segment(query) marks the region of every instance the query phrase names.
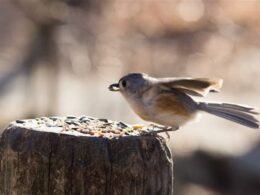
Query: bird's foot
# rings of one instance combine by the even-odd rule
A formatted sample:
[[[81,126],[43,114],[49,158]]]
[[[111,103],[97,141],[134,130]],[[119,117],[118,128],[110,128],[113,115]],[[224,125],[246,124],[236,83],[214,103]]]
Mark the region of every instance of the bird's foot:
[[[162,126],[151,124],[150,127],[151,125],[153,129],[151,129],[153,130],[145,133],[146,134],[155,134],[162,133],[166,133],[168,140],[170,137],[169,132],[171,131],[175,131],[179,129],[179,127],[168,127]],[[160,130],[155,130],[158,129]]]

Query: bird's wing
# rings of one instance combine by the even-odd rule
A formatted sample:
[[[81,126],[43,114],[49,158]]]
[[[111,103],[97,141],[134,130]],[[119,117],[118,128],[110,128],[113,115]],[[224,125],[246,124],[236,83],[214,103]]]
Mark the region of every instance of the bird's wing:
[[[223,81],[222,79],[217,79],[199,78],[164,78],[159,81],[161,81],[160,84],[161,88],[168,90],[175,89],[181,91],[190,95],[197,96],[205,96],[210,92],[219,92],[220,88],[222,87]]]

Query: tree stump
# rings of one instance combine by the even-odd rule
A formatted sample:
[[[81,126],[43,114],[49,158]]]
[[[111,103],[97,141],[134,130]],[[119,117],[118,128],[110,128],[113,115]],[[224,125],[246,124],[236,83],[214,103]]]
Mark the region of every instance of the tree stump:
[[[173,193],[173,166],[171,157],[171,153],[163,138],[155,134],[146,133],[152,130],[142,127],[133,127],[120,122],[116,122],[103,119],[97,119],[85,116],[81,117],[45,117],[28,120],[18,120],[10,124],[2,134],[0,142],[0,195],[36,195],[40,194],[57,195],[66,195],[70,194],[77,195],[93,194],[108,195],[170,195]]]

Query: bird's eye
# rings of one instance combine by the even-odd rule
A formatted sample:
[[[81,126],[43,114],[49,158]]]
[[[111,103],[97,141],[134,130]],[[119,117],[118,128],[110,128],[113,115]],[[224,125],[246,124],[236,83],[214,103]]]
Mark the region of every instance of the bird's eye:
[[[127,85],[127,81],[126,80],[122,80],[121,84],[124,89]]]

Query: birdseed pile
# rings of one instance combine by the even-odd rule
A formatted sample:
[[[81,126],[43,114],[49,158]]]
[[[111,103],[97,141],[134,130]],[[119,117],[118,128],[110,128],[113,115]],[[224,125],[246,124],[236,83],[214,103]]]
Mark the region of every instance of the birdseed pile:
[[[129,125],[122,122],[117,122],[105,119],[100,119],[87,116],[82,116],[78,117],[74,116],[68,116],[66,117],[43,117],[32,119],[21,120],[17,120],[11,123],[10,127],[15,126],[19,126],[19,127],[38,131],[42,131],[53,132],[63,134],[68,134],[78,136],[106,137],[107,138],[116,138],[126,136],[137,136],[143,134],[147,134],[155,132],[156,128],[152,125],[148,126],[140,125]]]

